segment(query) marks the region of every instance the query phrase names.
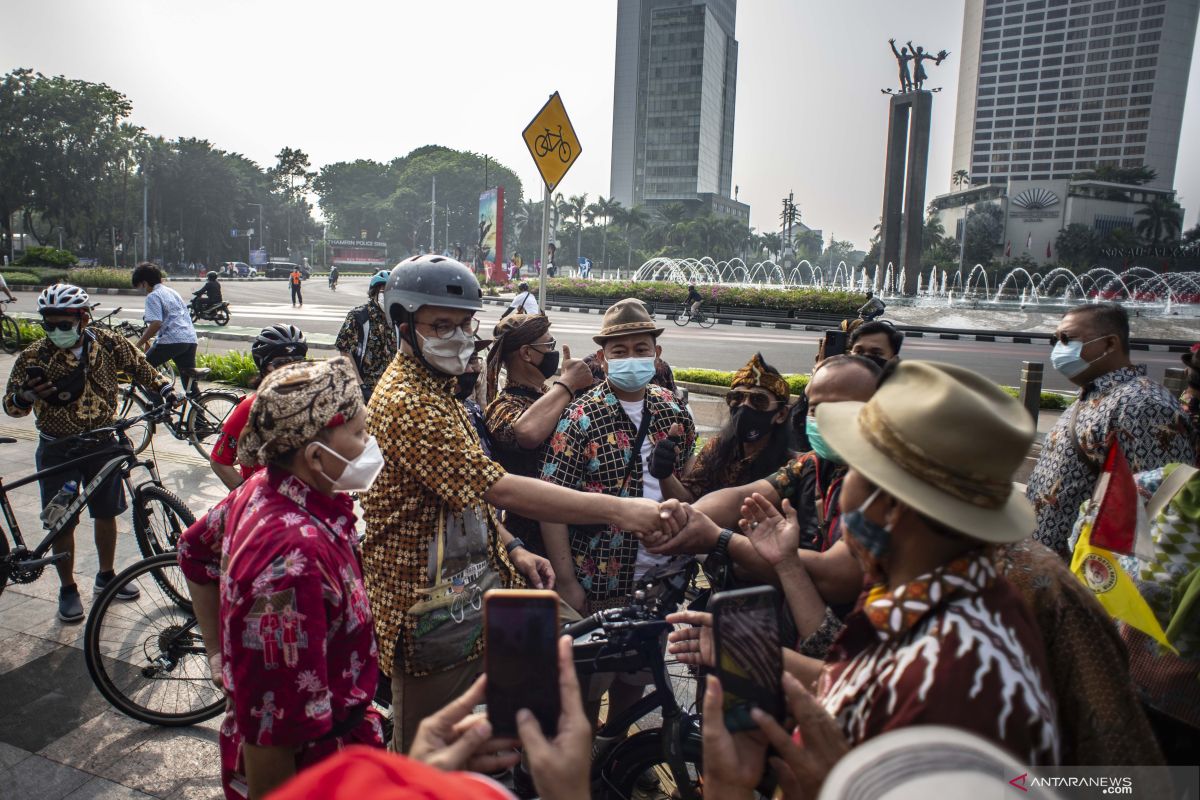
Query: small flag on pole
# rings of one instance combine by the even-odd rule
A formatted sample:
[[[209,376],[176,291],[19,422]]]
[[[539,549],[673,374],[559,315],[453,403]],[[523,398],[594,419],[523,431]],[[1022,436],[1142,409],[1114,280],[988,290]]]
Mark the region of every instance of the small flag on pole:
[[[1027,251],[1032,248],[1032,232],[1027,234],[1027,239],[1025,247]]]
[[[1006,258],[1011,257],[1011,240],[1009,240],[1006,245],[1005,252],[1004,250],[1004,255]]]
[[[1046,247],[1046,258],[1048,259],[1052,257],[1051,243],[1048,240]]]

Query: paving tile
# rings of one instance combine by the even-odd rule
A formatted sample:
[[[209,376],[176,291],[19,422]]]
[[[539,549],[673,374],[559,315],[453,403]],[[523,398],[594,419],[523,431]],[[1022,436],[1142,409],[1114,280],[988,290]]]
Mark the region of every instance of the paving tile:
[[[6,689],[11,685],[13,689],[0,694],[0,740],[33,752],[40,750],[110,708],[92,685],[81,651],[68,647],[59,647],[55,650],[3,675]]]
[[[220,778],[219,751],[215,741],[207,742],[189,735],[167,735],[162,738],[150,740],[116,763],[99,771],[100,775],[112,781],[158,797],[166,797],[179,790],[187,783],[198,778]]]
[[[193,779],[184,784],[171,794],[167,796],[167,800],[223,800],[224,796],[222,785],[219,777]]]
[[[128,755],[157,734],[161,730],[124,716],[113,709],[99,714],[38,751],[38,755],[92,773],[98,773]]]
[[[11,768],[21,761],[33,754],[25,750],[0,742],[0,773]]]
[[[63,800],[144,800],[154,797],[99,777],[94,777],[82,786],[66,796]]]
[[[60,800],[89,781],[93,777],[86,773],[41,757],[34,755],[23,760],[11,769],[5,789],[5,797],[11,797],[15,800]]]
[[[0,674],[4,674],[56,649],[60,645],[51,641],[22,633],[13,633],[0,636]]]

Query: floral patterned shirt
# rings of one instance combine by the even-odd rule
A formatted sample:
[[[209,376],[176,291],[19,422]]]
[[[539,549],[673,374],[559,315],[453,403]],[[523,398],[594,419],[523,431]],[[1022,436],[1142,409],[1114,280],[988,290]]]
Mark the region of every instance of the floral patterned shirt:
[[[226,511],[220,574],[220,627],[224,685],[230,700],[220,736],[223,787],[227,798],[246,797],[242,743],[296,748],[296,767],[302,769],[353,743],[383,746],[379,715],[370,707],[378,679],[377,652],[370,609],[357,558],[354,504],[348,495],[325,496],[291,474],[272,466],[252,477],[234,496]]]
[[[1025,603],[1009,583],[1001,576],[982,547],[890,591],[882,584],[864,593],[830,654],[818,686],[818,699],[841,727],[852,747],[891,730],[926,723],[967,729],[1007,749],[1024,764],[1058,765],[1060,748],[1055,702],[1039,632]]]
[[[359,368],[364,385],[374,388],[398,351],[396,331],[379,303],[372,301],[350,311],[336,337],[335,348],[340,352],[350,355]],[[368,328],[366,346],[362,347],[362,325],[356,323],[363,307],[367,309],[367,322]],[[364,350],[360,361],[358,356],[360,349]]]
[[[795,457],[767,479],[782,500],[787,499],[796,511],[801,530],[800,544],[803,549],[825,551],[841,538],[839,501],[842,482],[848,470],[847,466],[821,459],[814,453],[806,453]]]
[[[1133,472],[1145,471],[1173,462],[1192,463],[1195,457],[1189,437],[1189,427],[1178,401],[1161,385],[1147,378],[1144,365],[1118,369],[1099,377],[1081,390],[1076,404],[1064,412],[1045,441],[1027,486],[1027,496],[1034,505],[1037,515],[1036,540],[1067,557],[1067,542],[1082,503],[1090,497],[1107,452],[1109,434],[1115,432]],[[1071,426],[1076,406],[1078,411],[1075,427],[1079,444],[1091,464],[1082,459],[1073,441]]]
[[[620,496],[637,430],[606,381],[582,396],[567,407],[545,449],[539,475],[543,480],[576,490]],[[570,525],[569,536],[576,576],[590,601],[624,599],[632,590],[639,543],[633,534],[607,526],[584,526]],[[651,415],[646,438],[652,445],[665,438],[673,424],[679,423],[685,430],[674,473],[678,476],[694,446],[695,430],[692,418],[667,390],[652,384],[646,387],[645,412]],[[642,458],[637,454],[624,496],[642,497]]]

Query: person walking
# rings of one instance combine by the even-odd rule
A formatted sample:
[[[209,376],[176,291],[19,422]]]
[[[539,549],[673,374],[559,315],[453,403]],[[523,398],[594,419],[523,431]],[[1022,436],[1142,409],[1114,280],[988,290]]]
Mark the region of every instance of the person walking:
[[[298,267],[295,267],[289,275],[289,282],[291,294],[291,299],[293,307],[298,306],[303,307],[302,288],[303,275]]]
[[[384,270],[372,275],[368,287],[368,302],[351,310],[348,314],[335,340],[335,349],[354,360],[360,376],[364,403],[369,400],[376,384],[398,351],[398,339],[395,325],[390,322],[382,306],[381,297],[390,275],[390,271]]]
[[[146,358],[152,366],[158,367],[170,360],[174,362],[184,387],[190,395],[198,390],[195,376],[196,366],[197,336],[187,307],[178,293],[162,284],[162,271],[152,263],[142,263],[132,272],[131,283],[134,288],[146,293],[144,320],[148,325],[135,345],[146,352]]]
[[[62,440],[113,424],[118,406],[118,373],[130,374],[140,384],[172,405],[179,400],[171,385],[128,340],[112,332],[90,326],[91,303],[85,290],[70,284],[55,284],[42,291],[36,302],[47,337],[30,345],[16,357],[3,398],[4,411],[11,417],[23,417],[33,412],[40,437],[34,459],[38,471],[64,464],[81,455],[116,445],[114,436],[78,450],[81,443]],[[116,516],[127,508],[120,473],[114,473],[92,490],[87,505],[93,521],[99,568],[94,587],[100,590],[113,579],[117,531]],[[55,564],[61,585],[57,613],[60,620],[70,623],[82,622],[84,615],[80,595],[74,580],[74,521],[54,540],[53,553],[67,555]],[[74,468],[46,476],[39,481],[43,507],[71,480],[82,486],[92,482],[109,459],[102,457],[86,461]],[[140,596],[135,586],[127,586],[118,593],[119,599],[132,600]]]
[[[339,275],[339,271],[336,264],[330,267],[328,277],[328,284],[330,290],[336,291]]]

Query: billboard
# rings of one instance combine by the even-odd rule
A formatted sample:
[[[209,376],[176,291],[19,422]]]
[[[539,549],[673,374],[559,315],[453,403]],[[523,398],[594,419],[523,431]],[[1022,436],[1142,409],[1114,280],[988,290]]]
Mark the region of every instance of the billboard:
[[[388,267],[387,246],[385,242],[350,239],[328,239],[327,244],[330,251],[330,263],[341,267],[366,267],[372,269],[384,269]]]
[[[499,186],[484,192],[480,195],[479,209],[476,266],[477,271],[484,271],[490,280],[502,283],[508,280],[503,269],[504,256],[502,235],[503,217],[503,187]]]

